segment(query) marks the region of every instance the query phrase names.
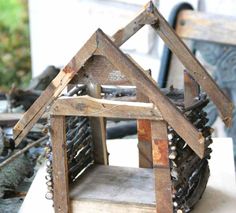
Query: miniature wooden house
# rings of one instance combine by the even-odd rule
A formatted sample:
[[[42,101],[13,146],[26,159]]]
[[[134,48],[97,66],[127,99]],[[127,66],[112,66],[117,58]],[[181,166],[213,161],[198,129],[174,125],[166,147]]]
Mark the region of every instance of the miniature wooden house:
[[[231,125],[232,104],[219,88],[201,65],[194,57],[185,45],[178,37],[151,2],[150,2],[136,18],[110,38],[99,29],[94,33],[81,49],[63,69],[31,107],[24,115],[14,128],[15,144],[19,144],[24,137],[45,111],[50,114],[52,147],[53,153],[53,180],[54,206],[56,212],[68,212],[81,209],[80,203],[85,202],[84,209],[87,204],[87,209],[82,212],[96,212],[92,205],[88,202],[89,196],[71,204],[69,199],[68,168],[69,153],[66,132],[66,116],[83,117],[88,117],[92,137],[87,140],[86,144],[93,143],[93,150],[84,148],[84,153],[93,153],[93,160],[94,164],[80,180],[84,183],[90,178],[90,184],[103,173],[109,178],[102,183],[114,183],[107,180],[127,174],[126,181],[134,184],[138,181],[134,178],[143,178],[142,184],[138,183],[136,187],[143,187],[144,194],[136,194],[137,199],[130,202],[124,201],[128,196],[116,202],[112,199],[108,202],[96,197],[94,201],[101,212],[122,212],[122,208],[134,212],[165,212],[182,211],[181,207],[176,207],[172,200],[172,184],[169,161],[168,125],[176,132],[200,158],[204,158],[209,144],[203,132],[199,131],[164,93],[158,87],[156,83],[150,76],[148,72],[143,70],[132,58],[121,51],[119,47],[146,24],[151,25],[158,34],[183,63],[190,74],[185,73],[185,109],[195,104],[194,98],[199,95],[198,83],[217,106],[226,125]],[[105,124],[104,118],[121,118],[138,119],[139,152],[140,156],[140,166],[146,169],[128,171],[124,169],[107,168],[109,161],[106,147]],[[132,100],[128,98],[124,100],[107,100],[102,93],[106,93],[106,85],[112,85],[114,90],[121,89],[130,84],[137,94]],[[67,85],[69,89],[69,93],[76,88],[80,95],[67,97],[60,95]],[[79,169],[74,162],[73,167],[81,171],[90,164],[90,160],[84,162],[85,166]],[[78,190],[72,189],[74,194],[83,191],[79,182]],[[153,203],[152,194],[156,194],[156,204]],[[150,190],[150,183],[153,184],[153,191]],[[88,121],[80,120],[78,122],[82,123]],[[96,185],[101,190],[102,186]],[[74,135],[79,134],[75,130]],[[139,193],[135,189],[133,193]],[[149,201],[145,197],[151,197]],[[76,143],[73,139],[71,144]],[[77,172],[72,176],[75,178]]]

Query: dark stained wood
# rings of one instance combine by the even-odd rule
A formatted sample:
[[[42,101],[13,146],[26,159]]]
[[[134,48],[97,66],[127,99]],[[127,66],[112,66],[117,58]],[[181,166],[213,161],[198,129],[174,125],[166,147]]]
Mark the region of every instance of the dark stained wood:
[[[188,72],[188,71],[185,70],[184,73],[184,101],[185,107],[189,107],[189,106],[193,105],[194,101],[194,98],[197,98],[199,96],[200,90],[199,85],[197,83],[191,76]],[[196,102],[196,99],[195,100]]]
[[[98,46],[99,53],[104,56],[111,61],[112,65],[113,64],[126,75],[135,86],[140,89],[143,93],[148,94],[149,99],[155,104],[160,111],[163,117],[175,130],[201,158],[204,156],[204,150],[205,152],[204,143],[204,139],[202,135],[182,114],[162,93],[157,86],[155,81],[146,73],[141,70],[124,54],[120,51],[104,33],[100,29],[97,32],[97,38],[99,39]],[[188,129],[188,131],[185,130]]]
[[[232,115],[233,105],[229,99],[222,91],[211,77],[200,63],[196,59],[191,52],[183,42],[177,35],[164,18],[157,10],[153,5],[153,12],[158,19],[158,23],[153,25],[152,26],[160,36],[165,43],[180,60],[188,71],[189,71],[192,76],[202,87],[217,107],[219,111],[223,121],[225,122],[226,126],[230,126],[232,121]]]
[[[137,118],[153,120],[163,120],[161,114],[157,108],[151,103],[130,102],[120,101],[115,101],[103,99],[98,99],[88,96],[79,96],[77,97],[62,97],[57,99],[52,106],[50,110],[50,114],[56,115],[77,116],[105,117],[112,118],[138,119]]]
[[[214,14],[206,13],[190,10],[183,10],[179,15],[176,31],[178,35],[182,38],[198,40],[202,40],[203,41],[220,43],[232,45],[236,45],[236,18],[231,16],[227,16]]]
[[[103,117],[90,117],[90,124],[92,132],[92,136],[94,145],[94,159],[95,163],[99,164],[108,165],[108,155],[106,143],[106,122]],[[97,98],[101,98],[101,86],[96,84],[89,84],[87,90],[88,88],[88,94],[93,97]],[[96,115],[99,116],[99,114]]]
[[[54,208],[56,213],[70,213],[70,209],[68,182],[68,170],[67,155],[66,142],[65,117],[63,116],[51,116],[51,136],[52,146],[53,158],[52,162],[53,170],[53,189]]]
[[[152,146],[153,166],[155,178],[155,186],[156,198],[157,202],[156,211],[158,213],[172,213],[173,211],[172,196],[172,192],[171,185],[172,185],[170,173],[169,160],[168,156],[169,156],[168,146],[167,125],[164,121],[152,121],[151,125],[152,129]]]

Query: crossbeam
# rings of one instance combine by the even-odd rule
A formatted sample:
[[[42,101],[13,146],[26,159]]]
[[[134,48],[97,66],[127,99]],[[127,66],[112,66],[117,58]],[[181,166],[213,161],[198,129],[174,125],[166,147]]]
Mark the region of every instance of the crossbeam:
[[[56,100],[52,106],[50,112],[53,115],[76,116],[80,116],[103,117],[116,118],[137,119],[161,120],[163,120],[160,111],[156,108],[154,104],[150,103],[134,102],[114,101],[110,100],[94,98],[86,95],[87,96],[69,97],[62,97]]]

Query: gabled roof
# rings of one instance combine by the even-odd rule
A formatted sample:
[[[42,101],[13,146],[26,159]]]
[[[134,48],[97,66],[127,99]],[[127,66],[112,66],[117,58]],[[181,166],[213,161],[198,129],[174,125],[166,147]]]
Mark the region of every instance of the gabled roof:
[[[77,73],[81,72],[82,68],[91,57],[96,56],[103,56],[115,67],[125,75],[129,80],[133,84],[141,91],[146,94],[149,98],[159,109],[163,117],[200,157],[204,157],[204,139],[202,135],[161,92],[157,86],[155,81],[148,75],[117,47],[122,44],[142,27],[146,24],[151,24],[151,25],[179,58],[190,72],[195,80],[199,83],[212,99],[218,107],[225,122],[229,125],[232,114],[232,105],[228,98],[222,92],[200,64],[193,56],[183,42],[177,36],[157,10],[150,2],[143,11],[132,21],[124,28],[118,31],[113,37],[113,41],[99,29],[96,31],[69,63],[65,66],[42,94],[25,114],[21,120],[14,126],[14,137],[16,144],[19,144],[32,127],[47,109],[60,94]]]

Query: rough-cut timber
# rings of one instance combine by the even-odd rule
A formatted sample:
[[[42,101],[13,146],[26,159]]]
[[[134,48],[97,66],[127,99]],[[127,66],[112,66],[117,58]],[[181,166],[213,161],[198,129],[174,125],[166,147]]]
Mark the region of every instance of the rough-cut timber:
[[[92,135],[94,146],[94,159],[95,163],[99,164],[108,165],[108,155],[106,143],[106,122],[104,118],[99,116],[100,117],[90,117],[90,124],[92,131]],[[101,86],[96,84],[89,84],[87,89],[90,96],[96,98],[101,98]],[[81,108],[76,109],[79,111],[80,109]]]
[[[105,57],[134,84],[140,87],[142,91],[151,96],[150,99],[159,109],[163,115],[163,117],[184,139],[197,154],[202,158],[204,154],[204,143],[202,135],[195,129],[191,123],[186,120],[176,108],[176,107],[169,102],[158,89],[155,81],[138,69],[137,65],[136,65],[115,46],[120,45],[124,42],[146,23],[151,24],[164,41],[183,63],[193,77],[208,94],[218,108],[224,121],[228,126],[231,122],[233,105],[223,93],[198,61],[194,57],[183,42],[178,37],[151,2],[150,2],[141,13],[141,17],[146,15],[145,19],[141,18],[137,18],[137,20],[146,20],[141,22],[131,21],[131,25],[127,25],[123,30],[123,32],[127,32],[123,36],[122,29],[119,33],[115,34],[114,45],[112,42],[101,30],[98,30],[62,71],[58,75],[40,97],[24,115],[22,119],[17,123],[14,129],[14,137],[17,145],[20,142],[47,108],[55,99],[72,79],[77,72],[81,69],[92,55],[100,55]],[[129,26],[136,30],[127,31],[127,30]],[[175,121],[172,117],[176,117]],[[184,131],[188,128],[188,132]]]
[[[70,213],[70,206],[68,192],[69,192],[68,185],[68,168],[67,157],[66,140],[65,121],[65,117],[63,116],[52,116],[51,119],[51,137],[52,143],[53,157],[52,161],[53,171],[53,180],[54,194],[53,192],[54,198],[53,196],[55,212],[58,213]]]
[[[181,38],[198,40],[210,42],[214,42],[219,43],[231,45],[236,45],[236,18],[231,16],[218,15],[189,10],[183,10],[179,15],[176,31]]]
[[[133,119],[138,119],[161,120],[163,119],[159,110],[151,103],[134,102],[114,101],[102,99],[98,99],[88,96],[80,96],[76,97],[61,97],[55,101],[52,107],[51,114],[56,115],[79,116],[87,116],[96,117],[98,116],[103,117]]]
[[[152,146],[153,166],[155,178],[156,198],[157,202],[156,211],[158,213],[172,213],[173,211],[172,196],[172,184],[170,173],[169,160],[168,155],[169,157],[168,143],[167,128],[167,124],[163,121],[152,121],[151,125],[152,131]]]
[[[97,48],[96,37],[96,32],[72,59],[59,73],[53,81],[49,85],[46,89],[23,116],[20,120],[15,126],[13,130],[14,132],[14,139],[17,146],[46,110],[49,105],[57,98],[76,73],[85,63],[91,56]]]
[[[155,81],[147,74],[138,68],[125,54],[120,51],[104,33],[100,29],[97,32],[97,38],[99,39],[98,46],[97,54],[99,53],[109,59],[109,61],[113,64],[126,75],[135,86],[140,89],[143,93],[148,94],[149,99],[157,106],[160,111],[162,115],[164,120],[165,120],[186,140],[189,145],[200,157],[204,157],[204,139],[201,133],[197,131],[195,127],[184,117],[183,117],[181,113],[162,93],[157,86]],[[188,129],[188,131],[185,130]]]
[[[158,23],[151,25],[157,32],[165,43],[171,50],[179,59],[190,73],[192,76],[200,85],[209,96],[214,103],[217,107],[220,113],[220,115],[226,126],[230,126],[232,121],[232,117],[233,105],[227,96],[226,96],[207,72],[204,67],[200,64],[180,38],[177,35],[164,18],[158,11],[153,5],[153,12],[158,19]]]

